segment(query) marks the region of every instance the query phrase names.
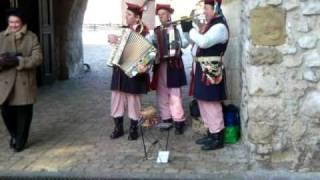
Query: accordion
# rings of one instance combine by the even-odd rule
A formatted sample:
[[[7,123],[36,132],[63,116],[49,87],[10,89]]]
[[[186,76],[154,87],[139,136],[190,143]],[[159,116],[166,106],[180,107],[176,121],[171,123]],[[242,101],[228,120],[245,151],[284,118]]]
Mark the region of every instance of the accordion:
[[[156,55],[157,50],[148,40],[139,34],[127,28],[126,29],[122,29],[119,43],[114,46],[111,51],[110,57],[107,61],[107,65],[112,67],[117,66],[124,71],[127,76],[131,78],[135,76],[139,73],[138,69],[139,65],[146,65],[144,66],[152,65]]]

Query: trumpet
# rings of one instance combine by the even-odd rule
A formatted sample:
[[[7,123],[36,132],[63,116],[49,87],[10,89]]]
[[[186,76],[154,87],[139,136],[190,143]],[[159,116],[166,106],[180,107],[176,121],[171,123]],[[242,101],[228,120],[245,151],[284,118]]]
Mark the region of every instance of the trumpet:
[[[196,15],[186,16],[182,16],[179,20],[173,21],[168,23],[168,25],[178,25],[182,23],[182,22],[191,21],[199,21],[203,19],[200,17],[204,16],[201,14],[194,14]]]

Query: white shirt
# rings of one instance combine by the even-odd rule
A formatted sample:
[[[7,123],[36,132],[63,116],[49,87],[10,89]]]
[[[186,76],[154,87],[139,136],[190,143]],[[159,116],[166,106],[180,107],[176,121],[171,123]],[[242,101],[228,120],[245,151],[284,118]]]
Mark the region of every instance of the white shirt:
[[[192,55],[195,56],[197,51],[198,46],[199,47],[203,49],[205,49],[213,46],[213,45],[226,43],[228,41],[229,37],[229,33],[227,28],[224,24],[220,23],[212,26],[206,33],[202,34],[201,34],[194,28],[190,30],[189,36],[190,40],[192,40],[195,44],[195,45],[192,50]]]
[[[176,27],[179,33],[181,40],[181,46],[182,48],[186,48],[189,44],[189,42],[187,38],[187,36],[182,30],[182,29],[181,25],[180,25],[176,26]],[[157,40],[154,30],[150,31],[148,35],[147,34],[146,39],[150,42],[155,45],[157,41]],[[173,28],[173,27],[172,25],[167,28],[171,29]]]

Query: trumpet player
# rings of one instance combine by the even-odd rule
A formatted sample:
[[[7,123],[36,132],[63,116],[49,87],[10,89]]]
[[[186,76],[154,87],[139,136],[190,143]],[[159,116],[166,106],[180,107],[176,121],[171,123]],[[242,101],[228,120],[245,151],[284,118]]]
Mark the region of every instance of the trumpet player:
[[[194,64],[192,81],[191,86],[191,94],[197,99],[201,116],[204,123],[209,130],[208,135],[196,141],[197,144],[202,145],[202,150],[214,150],[223,148],[224,144],[224,122],[221,102],[226,98],[224,79],[224,73],[222,63],[222,58],[227,48],[229,37],[229,31],[227,23],[220,8],[222,0],[205,0],[204,13],[207,23],[202,29],[193,28],[192,22],[182,22],[182,27],[185,32],[189,32],[189,36],[194,45],[192,53],[196,60]],[[212,67],[201,63],[206,62],[217,62],[218,66]]]
[[[145,67],[140,67],[140,72],[136,77],[130,78],[118,67],[113,67],[113,70],[111,86],[112,93],[111,102],[111,116],[113,117],[115,126],[113,131],[109,138],[116,139],[124,135],[123,120],[124,119],[125,109],[127,109],[130,120],[130,126],[128,140],[134,140],[138,139],[138,121],[140,120],[141,104],[141,95],[147,93],[149,87],[149,83],[150,79],[148,73],[146,72],[147,68]],[[143,7],[131,3],[127,3],[126,21],[129,28],[145,37],[148,33],[148,29],[141,20],[143,13]],[[115,35],[109,35],[108,38],[109,43],[118,44],[119,37]]]
[[[182,59],[182,53],[181,48],[188,46],[188,41],[183,34],[181,26],[173,24],[171,20],[171,16],[174,10],[169,4],[156,4],[156,14],[160,18],[161,25],[155,28],[146,38],[157,47],[158,53],[158,61],[153,69],[153,76],[151,84],[152,89],[156,90],[158,104],[162,121],[166,123],[170,123],[174,122],[175,128],[175,134],[178,135],[183,134],[185,123],[185,116],[182,103],[182,94],[181,87],[187,84],[186,80],[186,76]]]

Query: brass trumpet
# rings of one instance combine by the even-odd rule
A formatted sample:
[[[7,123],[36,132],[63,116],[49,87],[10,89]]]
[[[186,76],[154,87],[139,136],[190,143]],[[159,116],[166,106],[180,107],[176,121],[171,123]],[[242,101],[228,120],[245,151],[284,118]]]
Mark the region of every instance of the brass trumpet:
[[[198,18],[202,16],[202,14],[194,14],[196,15],[187,16],[183,16],[178,20],[170,22],[168,25],[178,25],[182,23],[182,22],[191,21],[199,21],[202,19]]]

